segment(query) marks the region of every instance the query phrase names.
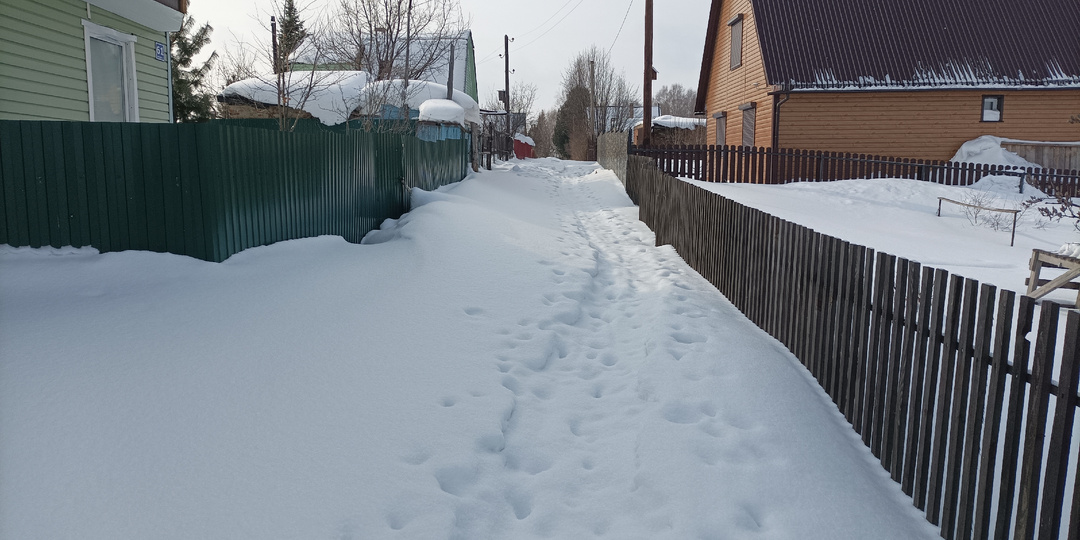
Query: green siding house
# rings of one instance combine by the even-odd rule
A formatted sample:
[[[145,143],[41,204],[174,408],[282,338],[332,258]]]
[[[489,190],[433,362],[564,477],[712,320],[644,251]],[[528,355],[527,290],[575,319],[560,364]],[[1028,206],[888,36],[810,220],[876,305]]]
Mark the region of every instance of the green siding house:
[[[187,0],[0,0],[0,119],[24,120],[171,122],[168,33],[179,30]]]

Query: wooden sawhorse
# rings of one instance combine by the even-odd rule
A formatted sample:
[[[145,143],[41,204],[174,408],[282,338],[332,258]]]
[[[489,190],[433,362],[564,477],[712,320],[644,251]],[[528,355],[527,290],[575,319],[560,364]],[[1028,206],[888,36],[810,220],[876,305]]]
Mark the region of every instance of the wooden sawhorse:
[[[1080,290],[1080,284],[1071,281],[1080,276],[1080,259],[1053,253],[1034,248],[1030,263],[1031,274],[1027,281],[1027,295],[1034,299],[1038,299],[1060,288]],[[1040,279],[1041,268],[1064,268],[1066,272],[1051,280],[1044,280]],[[1080,292],[1074,305],[1080,309]]]

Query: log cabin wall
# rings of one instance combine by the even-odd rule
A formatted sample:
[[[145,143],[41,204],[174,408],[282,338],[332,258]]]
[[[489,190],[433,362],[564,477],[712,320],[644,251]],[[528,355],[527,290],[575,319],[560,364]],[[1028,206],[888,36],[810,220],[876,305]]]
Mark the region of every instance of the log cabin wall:
[[[964,142],[985,135],[1041,141],[1080,141],[1080,122],[1071,119],[1080,113],[1080,90],[1012,90],[979,89],[965,90],[793,93],[780,110],[779,147],[802,148],[940,160],[950,160]],[[984,95],[1004,95],[1001,122],[982,122],[982,99]]]
[[[739,107],[749,103],[756,103],[754,146],[768,146],[771,142],[772,108],[773,100],[769,93],[771,89],[766,83],[765,71],[750,0],[733,0],[723,2],[713,54],[706,103],[707,133],[707,144],[741,144],[742,140],[744,112]],[[735,68],[731,68],[732,26],[728,23],[742,14],[742,64]],[[725,140],[717,141],[717,120],[714,115],[721,112],[726,114]]]

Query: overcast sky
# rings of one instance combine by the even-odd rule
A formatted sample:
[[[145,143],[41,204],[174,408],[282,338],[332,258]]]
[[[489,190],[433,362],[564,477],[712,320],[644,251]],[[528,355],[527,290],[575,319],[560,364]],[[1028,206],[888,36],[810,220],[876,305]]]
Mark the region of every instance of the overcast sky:
[[[562,73],[576,54],[594,44],[603,49],[611,48],[613,64],[635,88],[642,88],[644,67],[644,0],[459,0],[465,17],[470,19],[475,45],[479,97],[482,102],[504,85],[502,52],[504,34],[515,39],[510,48],[511,80],[532,83],[538,87],[537,106],[546,109],[556,106],[561,88]],[[656,0],[654,6],[654,65],[660,73],[653,90],[676,82],[696,90],[710,4],[707,0]],[[273,0],[191,0],[188,11],[199,23],[208,22],[214,27],[212,47],[220,52],[235,45],[237,40],[253,44],[257,36],[265,33],[257,20],[260,14],[267,14]],[[312,14],[339,0],[311,0],[307,13]],[[307,5],[304,0],[297,0],[298,6]]]

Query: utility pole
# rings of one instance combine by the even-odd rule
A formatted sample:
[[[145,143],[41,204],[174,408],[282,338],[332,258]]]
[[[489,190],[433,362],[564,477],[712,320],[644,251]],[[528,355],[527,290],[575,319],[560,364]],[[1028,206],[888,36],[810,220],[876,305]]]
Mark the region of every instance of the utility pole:
[[[504,35],[504,48],[505,70],[505,100],[506,122],[506,136],[508,140],[514,136],[511,133],[510,102],[510,78],[509,55],[509,45],[510,39],[508,35]]]
[[[590,112],[591,126],[590,133],[591,135],[589,147],[589,156],[586,157],[596,160],[595,152],[597,136],[597,114],[596,105],[595,82],[595,60],[590,60]]]
[[[651,141],[652,107],[652,82],[655,76],[653,66],[653,0],[646,0],[645,7],[645,41],[644,45],[645,63],[643,91],[643,102],[644,107],[643,114],[642,136],[638,146],[646,147],[650,145]]]

